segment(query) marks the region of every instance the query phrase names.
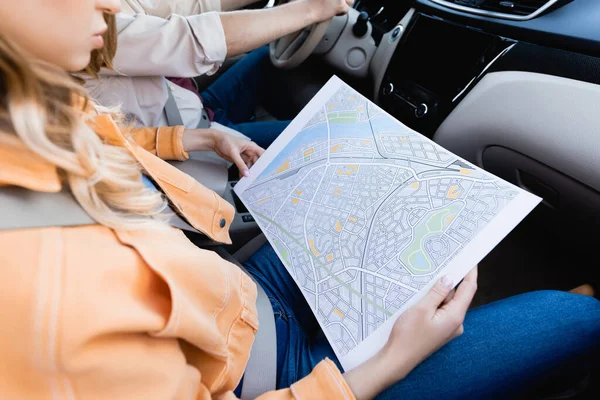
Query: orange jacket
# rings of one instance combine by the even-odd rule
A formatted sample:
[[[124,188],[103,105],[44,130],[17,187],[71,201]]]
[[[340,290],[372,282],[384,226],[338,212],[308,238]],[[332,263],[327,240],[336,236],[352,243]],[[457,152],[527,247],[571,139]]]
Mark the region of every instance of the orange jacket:
[[[0,231],[0,399],[161,399],[230,399],[243,374],[257,328],[256,287],[248,276],[213,252],[197,248],[178,229],[128,231],[114,230],[100,225]],[[214,193],[136,144],[125,141],[119,129],[108,116],[95,118],[94,126],[100,136],[127,146],[194,226],[220,241],[228,241],[227,229],[220,228],[219,219],[225,218],[228,226],[233,214],[233,208]],[[0,185],[14,185],[45,192],[56,192],[62,189],[56,168],[28,150],[15,136],[0,146]],[[264,399],[348,399],[353,397],[341,374],[330,360],[324,360],[306,377],[289,388],[265,394]],[[136,131],[136,140],[153,150],[151,143],[157,143],[158,153],[166,157],[183,154],[177,134],[177,128],[156,134],[157,130]]]

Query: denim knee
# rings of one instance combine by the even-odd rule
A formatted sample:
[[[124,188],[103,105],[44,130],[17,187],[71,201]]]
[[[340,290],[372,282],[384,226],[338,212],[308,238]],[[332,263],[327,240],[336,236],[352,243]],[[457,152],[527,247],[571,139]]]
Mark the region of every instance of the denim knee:
[[[269,57],[269,48],[268,46],[264,46],[250,52],[247,57],[254,57],[258,59],[268,59]]]
[[[555,307],[556,310],[567,311],[574,311],[584,313],[596,319],[600,320],[600,301],[599,301],[593,297],[570,293],[569,292],[554,290],[544,290],[540,291],[531,292],[516,296],[514,297],[526,297],[528,301],[538,304]]]
[[[552,290],[545,290],[527,293],[513,297],[514,301],[522,301],[531,308],[531,312],[536,313],[540,313],[548,318],[567,321],[588,335],[588,337],[596,337],[600,343],[600,301],[590,296],[585,296],[562,291]]]

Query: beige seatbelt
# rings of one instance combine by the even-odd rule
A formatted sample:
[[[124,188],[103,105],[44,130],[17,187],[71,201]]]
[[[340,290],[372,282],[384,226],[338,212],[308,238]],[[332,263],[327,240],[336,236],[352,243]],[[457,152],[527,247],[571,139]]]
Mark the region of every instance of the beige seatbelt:
[[[0,187],[0,230],[23,229],[29,227],[74,226],[97,224],[79,205],[69,191],[54,193],[38,192],[19,187],[6,187]],[[169,224],[180,229],[197,233],[201,233],[193,227],[181,217],[173,212],[170,217]]]
[[[33,191],[19,187],[0,187],[0,231],[9,230],[39,228],[55,226],[77,226],[97,224],[80,206],[70,192],[49,193]],[[273,310],[270,301],[262,288],[257,284],[258,293],[257,300],[257,307],[260,328],[256,335],[244,376],[244,382],[242,388],[242,400],[253,399],[261,394],[276,389],[276,334]],[[170,224],[181,229],[199,232],[174,213]],[[217,253],[223,258],[237,265],[246,272],[239,262],[222,248],[218,248]]]
[[[256,334],[244,375],[241,396],[241,400],[249,400],[254,399],[264,393],[276,389],[277,377],[277,362],[276,329],[273,309],[269,299],[264,290],[245,269],[239,261],[220,247],[216,252],[223,258],[228,261],[235,264],[248,274],[256,284],[258,293],[256,303],[260,328]]]
[[[167,82],[167,87],[168,97],[165,106],[164,110],[168,125],[171,126],[175,126],[184,125],[182,117],[173,95],[172,90]],[[201,111],[201,117],[197,128],[202,129],[210,128],[211,123],[207,111],[203,108]]]
[[[70,192],[48,193],[32,191],[24,188],[12,187],[0,187],[0,230],[39,228],[55,226],[77,226],[97,224],[77,203]]]

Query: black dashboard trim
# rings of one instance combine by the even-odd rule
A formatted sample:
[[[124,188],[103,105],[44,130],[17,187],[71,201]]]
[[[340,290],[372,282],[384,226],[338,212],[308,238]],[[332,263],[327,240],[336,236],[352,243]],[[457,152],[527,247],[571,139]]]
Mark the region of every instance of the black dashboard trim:
[[[430,0],[415,0],[415,6],[418,11],[434,15],[498,35],[521,41],[530,42],[550,47],[596,56],[600,56],[600,30],[597,25],[600,20],[600,0],[573,0],[560,7],[528,21],[511,21],[472,14],[447,8]]]
[[[505,71],[516,71],[538,73],[577,80],[580,81],[600,85],[600,58],[558,49],[550,48],[529,43],[519,42],[509,52],[499,59],[488,69],[487,73]]]

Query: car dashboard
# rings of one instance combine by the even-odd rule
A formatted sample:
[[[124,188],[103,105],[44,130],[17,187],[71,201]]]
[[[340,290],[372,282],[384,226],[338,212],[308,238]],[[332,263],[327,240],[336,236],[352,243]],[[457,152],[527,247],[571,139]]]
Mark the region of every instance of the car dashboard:
[[[382,106],[388,111],[416,130],[430,136],[467,91],[494,61],[514,45],[515,41],[425,14],[418,13],[413,19],[388,66],[379,90],[379,99]]]
[[[371,34],[380,51],[394,54],[383,60],[374,59],[371,69],[376,77],[374,97],[386,110],[417,131],[432,136],[441,123],[468,92],[485,74],[496,70],[500,67],[552,74],[569,78],[574,77],[595,83],[595,74],[588,71],[587,76],[577,69],[581,63],[588,65],[600,54],[600,31],[594,28],[600,18],[600,2],[592,0],[519,0],[510,1],[492,0],[359,0],[354,4],[357,11],[366,12],[373,27]],[[546,63],[546,59],[564,58],[564,51],[574,53],[569,66]],[[408,23],[400,23],[408,11],[415,11]]]
[[[377,46],[369,69],[373,82],[372,96],[381,107],[409,127],[433,139],[457,154],[543,197],[546,205],[553,209],[585,211],[589,214],[600,214],[600,141],[595,139],[600,117],[596,110],[600,96],[600,31],[597,27],[600,20],[600,2],[595,0],[359,0],[354,4],[357,10],[368,14],[372,26],[371,35]]]

